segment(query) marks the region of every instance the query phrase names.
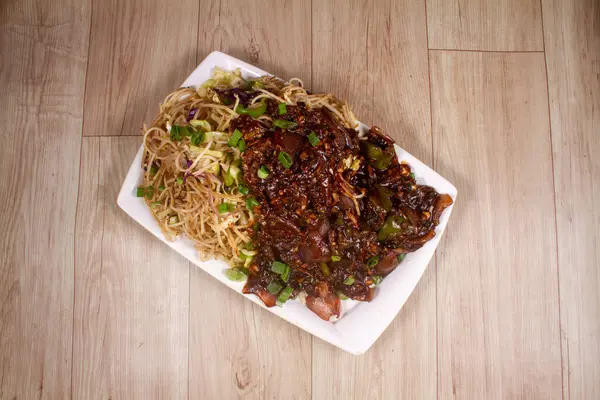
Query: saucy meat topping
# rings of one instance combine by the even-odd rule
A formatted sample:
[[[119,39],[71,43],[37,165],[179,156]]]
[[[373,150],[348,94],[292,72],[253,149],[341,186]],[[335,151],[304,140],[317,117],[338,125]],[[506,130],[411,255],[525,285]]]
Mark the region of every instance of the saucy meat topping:
[[[453,202],[448,195],[438,193],[431,187],[417,184],[408,164],[397,162],[393,140],[373,126],[365,137],[359,137],[358,131],[346,128],[325,108],[309,108],[302,103],[281,108],[276,101],[268,99],[265,115],[272,119],[274,127],[268,128],[259,120],[243,114],[232,121],[232,130],[239,129],[246,144],[242,157],[242,169],[256,223],[252,229],[253,248],[257,253],[249,267],[249,276],[243,293],[255,293],[269,307],[306,292],[306,306],[326,321],[341,313],[340,297],[369,302],[373,298],[375,285],[396,268],[406,253],[415,251],[434,236],[442,211]]]

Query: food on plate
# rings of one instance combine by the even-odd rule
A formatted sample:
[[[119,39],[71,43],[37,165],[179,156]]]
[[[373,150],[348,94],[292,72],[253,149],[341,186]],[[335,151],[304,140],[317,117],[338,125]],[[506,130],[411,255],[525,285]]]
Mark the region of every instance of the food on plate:
[[[185,88],[172,93],[161,106],[161,112],[150,128],[145,130],[143,166],[146,178],[137,195],[144,198],[168,239],[184,234],[194,240],[202,258],[226,259],[232,267],[226,273],[230,280],[246,281],[243,292],[256,295],[269,307],[298,297],[324,321],[340,317],[342,299],[370,301],[378,284],[397,267],[407,253],[417,250],[434,237],[441,213],[453,202],[448,195],[438,193],[431,187],[417,183],[409,165],[397,160],[393,140],[375,126],[362,135],[357,129],[356,119],[348,105],[330,94],[313,94],[305,90],[301,81],[294,78],[288,83],[269,76],[245,80],[238,71],[229,72],[216,69],[211,79],[197,89]]]

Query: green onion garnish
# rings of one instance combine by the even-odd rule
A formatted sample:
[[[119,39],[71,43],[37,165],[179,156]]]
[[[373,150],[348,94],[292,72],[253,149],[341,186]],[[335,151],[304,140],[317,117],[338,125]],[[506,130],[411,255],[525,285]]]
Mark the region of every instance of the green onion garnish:
[[[298,125],[296,122],[292,121],[283,120],[279,119],[276,119],[273,123],[274,126],[277,127],[284,129],[292,129],[297,127]]]
[[[286,103],[279,103],[278,107],[279,115],[282,115],[287,113],[287,110]]]
[[[286,302],[289,298],[291,295],[293,291],[293,288],[289,286],[287,286],[279,295],[277,299],[277,302],[282,304]]]
[[[258,169],[257,174],[259,178],[264,179],[269,175],[269,173],[266,167],[263,165]]]
[[[367,265],[370,267],[374,267],[379,262],[379,258],[377,257],[372,257],[367,261]]]
[[[246,200],[246,207],[250,210],[252,210],[254,207],[259,205],[259,202],[253,197],[251,197]]]
[[[177,184],[181,184],[179,185],[183,184],[183,178],[181,177],[177,177],[176,180]]]
[[[153,164],[150,168],[149,171],[150,175],[154,175],[158,172],[158,168],[157,166]]]
[[[283,274],[286,269],[290,267],[286,264],[278,261],[273,261],[271,267],[271,271],[272,271],[278,274]]]
[[[241,270],[237,268],[230,268],[225,271],[225,276],[232,281],[239,282],[244,280],[247,279],[247,274]]]
[[[182,137],[181,136],[180,127],[177,125],[172,125],[170,133],[170,137],[171,141],[181,141]]]
[[[405,258],[406,254],[404,253],[397,255],[397,260],[400,262]]]
[[[205,138],[205,134],[202,132],[196,132],[191,136],[190,140],[192,144],[192,145],[197,146],[201,144],[204,140]]]
[[[415,178],[415,174],[411,172],[410,175],[410,176],[414,181]]]
[[[244,139],[240,139],[238,143],[238,148],[242,153],[246,148],[246,143]]]
[[[136,196],[139,197],[144,197],[146,194],[146,189],[143,187],[138,187],[136,192]]]
[[[242,133],[237,129],[235,129],[232,135],[229,140],[228,139],[227,145],[231,147],[236,147],[239,141],[242,137]]]
[[[378,275],[373,275],[375,276],[372,276],[373,281],[375,285],[379,285],[383,279],[383,277]]]
[[[311,131],[309,135],[308,134],[308,139],[311,145],[314,146],[318,145],[320,142],[320,140],[314,131]]]
[[[239,193],[245,196],[249,194],[249,188],[243,185],[239,185],[238,188]]]
[[[272,294],[276,294],[282,289],[282,285],[276,282],[270,282],[267,286],[267,290]]]
[[[336,255],[335,255],[331,257],[331,260],[335,262],[337,262],[341,260],[341,257]]]
[[[267,106],[265,102],[261,102],[260,104],[251,106],[249,107],[245,107],[241,105],[238,106],[235,111],[239,114],[246,114],[253,118],[256,118],[261,116],[266,112],[267,108]]]
[[[217,206],[217,209],[219,213],[224,213],[231,212],[234,210],[235,206],[236,205],[224,202]]]
[[[291,156],[287,153],[282,151],[280,152],[279,153],[278,158],[280,162],[284,167],[284,168],[289,169],[292,165],[292,161]]]
[[[345,279],[343,283],[346,285],[350,286],[351,285],[355,282],[355,278],[351,275]]]
[[[340,292],[337,292],[337,296],[342,300],[347,300],[348,298],[347,296]]]

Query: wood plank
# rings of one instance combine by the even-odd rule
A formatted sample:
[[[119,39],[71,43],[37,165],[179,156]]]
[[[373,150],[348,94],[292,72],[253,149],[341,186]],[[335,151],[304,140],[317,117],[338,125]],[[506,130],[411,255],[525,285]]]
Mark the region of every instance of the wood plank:
[[[429,36],[429,48],[434,49],[478,50],[495,51],[544,51],[543,41],[540,1],[536,0],[507,0],[503,1],[487,0],[460,0],[451,2],[442,0],[427,0],[427,12]]]
[[[561,398],[561,381],[557,275],[551,152],[544,64],[542,53],[510,54],[430,51],[435,169],[457,186],[459,195],[447,236],[443,238],[437,251],[438,273],[438,365],[439,397],[482,398]]]
[[[600,196],[600,81],[600,36],[599,31],[600,3],[593,0],[578,2],[555,0],[544,0],[543,5],[545,38],[548,75],[553,151],[558,238],[558,254],[563,372],[563,399],[585,399],[600,398],[600,237],[599,233],[600,217],[597,200]]]
[[[403,147],[426,163],[431,163],[431,145],[427,41],[425,26],[425,10],[421,1],[396,2],[384,1],[354,3],[355,9],[338,19],[341,2],[322,2],[314,9],[315,27],[320,26],[322,31],[315,36],[319,38],[314,44],[314,85],[350,98],[359,119],[371,121],[384,129]],[[356,357],[345,353],[318,339],[313,341],[313,391],[315,398],[381,399],[396,398],[436,398],[436,327],[435,266],[433,262],[400,313],[376,343],[364,356]],[[349,49],[346,43],[353,43]]]
[[[195,267],[190,274],[190,339],[189,390],[191,398],[205,399],[218,398],[245,398],[306,399],[311,397],[311,336],[250,302],[219,283]],[[310,84],[310,1],[278,2],[253,0],[240,7],[238,3],[224,0],[220,6],[220,23],[213,33],[204,28],[199,37],[199,52],[210,52],[207,43],[219,43],[222,51],[258,66],[283,78],[299,77]],[[215,10],[207,0],[202,9]],[[298,33],[290,36],[289,31]]]
[[[84,136],[140,135],[143,122],[150,123],[158,111],[158,106],[165,96],[180,85],[196,65],[196,43],[194,39],[198,26],[199,4],[192,0],[179,1],[176,6],[168,6],[161,0],[141,1],[112,0],[93,3],[92,20],[90,38],[90,55],[86,83]]]
[[[25,1],[8,2],[2,5],[0,15],[0,118],[4,123],[0,136],[0,174],[2,178],[0,222],[4,232],[0,236],[0,360],[0,398],[67,398],[70,394],[73,303],[74,233],[83,102],[90,16],[89,1],[58,0],[52,3]]]
[[[78,398],[113,398],[136,399],[161,398],[187,398],[188,330],[189,278],[188,262],[162,244],[118,208],[116,201],[119,189],[140,144],[140,138],[85,138],[83,143],[80,190],[77,219],[76,243],[74,344],[73,357],[73,397]]]

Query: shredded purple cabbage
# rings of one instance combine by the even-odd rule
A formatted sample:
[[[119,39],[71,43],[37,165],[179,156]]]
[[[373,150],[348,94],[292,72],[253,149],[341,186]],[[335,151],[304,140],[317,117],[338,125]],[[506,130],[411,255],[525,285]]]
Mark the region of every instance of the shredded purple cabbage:
[[[253,98],[261,93],[254,91],[245,91],[239,88],[231,88],[233,89],[219,90],[214,90],[219,94],[223,100],[228,100],[232,105],[236,100],[235,95],[239,98],[240,102],[243,106],[247,107]]]
[[[196,114],[198,110],[197,108],[194,108],[190,110],[187,116],[186,121],[188,122],[192,120]]]

